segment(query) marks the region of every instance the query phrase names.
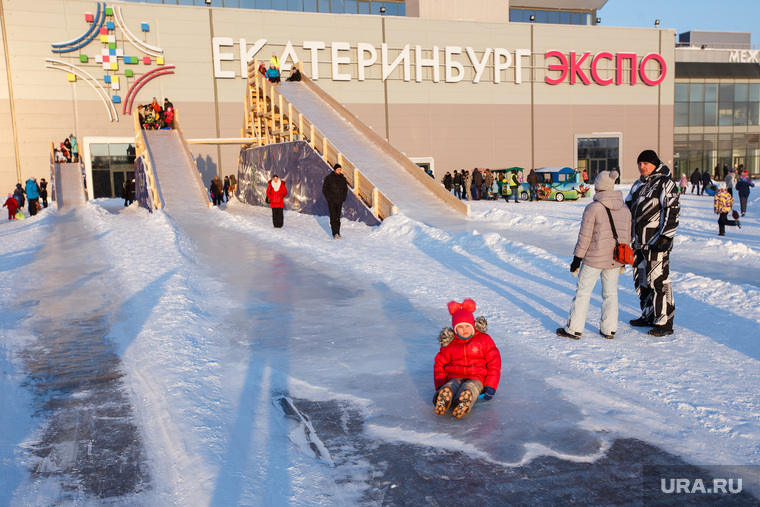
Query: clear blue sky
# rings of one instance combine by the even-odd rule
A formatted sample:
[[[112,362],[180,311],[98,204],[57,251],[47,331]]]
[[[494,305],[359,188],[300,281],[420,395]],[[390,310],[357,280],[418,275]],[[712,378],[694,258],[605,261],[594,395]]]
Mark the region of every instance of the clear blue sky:
[[[751,43],[755,47],[760,49],[760,0],[608,0],[602,9],[596,12],[601,19],[601,24],[607,26],[632,27],[653,27],[656,19],[660,20],[660,28],[675,29],[677,34],[692,30],[748,32],[752,33]]]

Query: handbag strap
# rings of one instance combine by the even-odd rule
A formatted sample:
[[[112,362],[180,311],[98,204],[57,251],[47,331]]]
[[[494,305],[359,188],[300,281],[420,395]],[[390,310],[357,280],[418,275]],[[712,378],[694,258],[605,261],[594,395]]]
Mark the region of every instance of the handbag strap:
[[[607,207],[602,204],[602,205],[606,211],[609,218],[610,223],[612,231],[613,237],[615,239],[616,245],[619,244],[618,239],[618,237],[612,216],[610,211]]]

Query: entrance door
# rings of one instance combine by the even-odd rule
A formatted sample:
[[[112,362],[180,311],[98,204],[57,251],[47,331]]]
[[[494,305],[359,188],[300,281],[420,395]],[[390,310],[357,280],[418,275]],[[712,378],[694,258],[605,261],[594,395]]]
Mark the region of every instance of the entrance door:
[[[614,137],[581,137],[577,138],[577,148],[578,170],[582,172],[585,167],[588,173],[589,182],[593,182],[596,177],[600,172],[614,169],[619,167],[619,152],[620,138],[616,136]]]

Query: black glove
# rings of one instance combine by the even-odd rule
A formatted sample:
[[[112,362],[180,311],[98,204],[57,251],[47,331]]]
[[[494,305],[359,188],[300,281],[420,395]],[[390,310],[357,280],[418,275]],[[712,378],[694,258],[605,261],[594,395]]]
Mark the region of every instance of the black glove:
[[[672,243],[672,239],[664,236],[660,236],[657,241],[653,244],[651,249],[658,252],[665,252],[669,251]]]
[[[484,388],[484,400],[489,400],[495,395],[496,391],[495,389],[489,386],[488,386]]]
[[[571,273],[575,273],[580,268],[582,260],[580,257],[574,256],[573,260],[570,266],[570,271]]]

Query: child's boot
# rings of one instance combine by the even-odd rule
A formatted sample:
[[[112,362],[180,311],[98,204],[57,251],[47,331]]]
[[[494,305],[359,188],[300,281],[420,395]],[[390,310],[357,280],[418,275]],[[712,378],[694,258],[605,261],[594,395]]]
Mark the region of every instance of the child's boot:
[[[440,415],[444,414],[448,409],[450,407],[453,396],[451,389],[447,385],[438,392],[436,401],[435,406],[435,412]]]
[[[473,403],[473,397],[472,393],[469,389],[465,389],[461,394],[458,399],[457,405],[452,412],[455,417],[460,418],[467,414],[470,410]]]

